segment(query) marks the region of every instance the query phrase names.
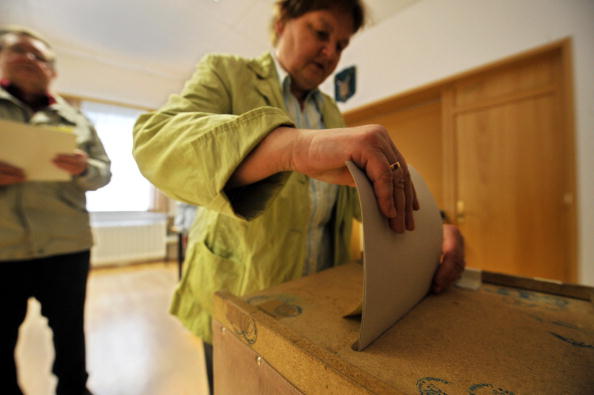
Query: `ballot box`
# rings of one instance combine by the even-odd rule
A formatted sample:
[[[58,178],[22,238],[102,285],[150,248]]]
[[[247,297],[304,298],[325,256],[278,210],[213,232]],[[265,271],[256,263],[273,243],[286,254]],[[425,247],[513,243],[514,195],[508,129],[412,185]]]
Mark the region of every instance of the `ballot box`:
[[[454,286],[441,295],[430,295],[361,352],[354,351],[352,345],[357,340],[360,321],[356,318],[343,318],[361,300],[363,273],[361,264],[351,263],[283,284],[240,298],[227,293],[216,293],[213,326],[215,389],[217,394],[348,394],[367,393],[390,394],[594,394],[594,319],[593,288],[484,272],[476,274],[464,288]]]

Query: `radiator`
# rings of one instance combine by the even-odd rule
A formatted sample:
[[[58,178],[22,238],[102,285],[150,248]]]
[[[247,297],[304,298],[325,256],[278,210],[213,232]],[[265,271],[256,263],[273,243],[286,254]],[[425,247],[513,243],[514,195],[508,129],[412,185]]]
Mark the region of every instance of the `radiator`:
[[[133,262],[166,259],[166,225],[167,219],[165,214],[141,212],[122,212],[116,213],[96,212],[91,214],[91,225],[95,244],[91,251],[91,262],[93,266],[123,264]]]

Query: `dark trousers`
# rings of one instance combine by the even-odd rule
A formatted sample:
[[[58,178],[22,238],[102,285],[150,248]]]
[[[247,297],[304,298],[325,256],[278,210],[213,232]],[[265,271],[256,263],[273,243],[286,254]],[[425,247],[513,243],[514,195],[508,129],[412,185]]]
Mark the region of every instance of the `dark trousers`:
[[[55,357],[52,370],[58,379],[56,391],[59,395],[78,395],[87,393],[86,383],[87,379],[84,325],[84,307],[90,255],[88,250],[83,252],[22,261],[1,261],[0,266],[3,279],[0,289],[0,314],[2,321],[0,328],[0,387],[3,394],[23,394],[18,385],[15,358],[15,349],[18,337],[19,328],[26,316],[29,297],[34,297],[41,303],[41,312],[47,319],[53,334]]]
[[[212,344],[207,343],[203,342],[206,371],[209,387],[209,393],[212,395],[214,392],[214,387],[213,364],[213,348]]]

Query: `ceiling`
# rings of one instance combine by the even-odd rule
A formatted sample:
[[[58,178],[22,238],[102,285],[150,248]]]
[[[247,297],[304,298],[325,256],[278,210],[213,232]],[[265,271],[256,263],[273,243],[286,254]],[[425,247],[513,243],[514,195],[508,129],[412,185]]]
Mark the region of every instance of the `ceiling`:
[[[46,36],[58,52],[132,70],[139,70],[170,78],[186,76],[205,53],[216,52],[233,53],[246,56],[256,56],[270,48],[268,30],[273,0],[50,0],[1,0],[0,5],[0,25],[17,24],[34,29]],[[417,0],[365,0],[371,21],[368,28],[380,23]]]

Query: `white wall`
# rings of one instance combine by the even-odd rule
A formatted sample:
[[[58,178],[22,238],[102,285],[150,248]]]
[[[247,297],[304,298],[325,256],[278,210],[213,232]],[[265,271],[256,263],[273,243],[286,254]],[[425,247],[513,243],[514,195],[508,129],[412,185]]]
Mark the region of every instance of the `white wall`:
[[[357,94],[341,109],[349,109],[453,75],[499,59],[567,37],[573,38],[575,95],[577,171],[578,183],[578,229],[579,281],[594,286],[594,139],[594,0],[421,0],[388,20],[356,37],[344,55],[340,67],[356,64],[358,69]],[[329,93],[333,91],[329,80],[323,85]]]

